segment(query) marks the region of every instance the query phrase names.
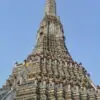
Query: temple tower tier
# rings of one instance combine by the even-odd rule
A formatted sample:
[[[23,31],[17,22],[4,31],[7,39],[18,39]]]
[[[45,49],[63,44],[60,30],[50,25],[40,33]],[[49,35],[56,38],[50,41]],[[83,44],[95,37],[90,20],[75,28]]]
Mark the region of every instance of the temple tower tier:
[[[64,29],[59,17],[57,16],[56,5],[56,1],[54,0],[46,0],[45,9],[45,14],[40,24],[40,26],[37,32],[37,36],[35,48],[33,50],[31,54],[29,54],[27,58],[21,63],[16,62],[13,69],[12,73],[9,77],[5,84],[0,91],[0,100],[100,100],[100,88],[96,86],[95,86],[86,70],[80,62],[80,64],[73,60],[69,52],[65,43]]]

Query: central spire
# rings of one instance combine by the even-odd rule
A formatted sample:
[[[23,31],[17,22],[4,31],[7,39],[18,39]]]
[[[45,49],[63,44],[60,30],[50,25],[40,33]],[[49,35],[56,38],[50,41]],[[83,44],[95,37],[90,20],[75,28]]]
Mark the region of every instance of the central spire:
[[[56,1],[54,0],[46,0],[45,12],[47,15],[56,16]]]

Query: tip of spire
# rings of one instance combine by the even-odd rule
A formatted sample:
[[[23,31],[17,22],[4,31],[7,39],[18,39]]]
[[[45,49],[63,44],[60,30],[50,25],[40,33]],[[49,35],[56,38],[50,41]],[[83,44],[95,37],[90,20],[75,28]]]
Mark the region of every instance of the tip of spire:
[[[56,16],[56,1],[54,0],[46,0],[45,13],[48,15]]]

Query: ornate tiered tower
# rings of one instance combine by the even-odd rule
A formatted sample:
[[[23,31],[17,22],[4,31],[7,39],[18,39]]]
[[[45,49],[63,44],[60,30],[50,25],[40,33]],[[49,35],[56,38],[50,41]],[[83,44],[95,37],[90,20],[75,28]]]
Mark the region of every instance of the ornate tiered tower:
[[[60,19],[57,15],[56,10],[56,1],[54,0],[46,0],[45,13],[45,15],[41,23],[37,33],[37,42],[35,47],[30,55],[25,59],[23,63],[19,63],[17,61],[14,66],[12,74],[9,77],[2,89],[0,89],[0,100],[100,100],[100,91],[98,87],[94,85],[90,78],[90,76],[80,62],[80,64],[79,64],[73,60],[65,44],[65,40],[63,26],[61,23]]]

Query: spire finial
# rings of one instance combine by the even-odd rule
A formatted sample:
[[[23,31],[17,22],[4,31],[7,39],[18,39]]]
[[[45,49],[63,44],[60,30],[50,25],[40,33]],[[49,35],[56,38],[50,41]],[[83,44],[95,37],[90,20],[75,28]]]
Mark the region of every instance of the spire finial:
[[[56,1],[54,0],[46,0],[46,2],[45,13],[48,15],[56,16]]]

